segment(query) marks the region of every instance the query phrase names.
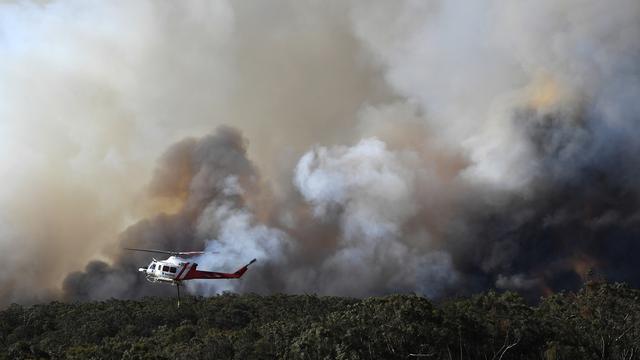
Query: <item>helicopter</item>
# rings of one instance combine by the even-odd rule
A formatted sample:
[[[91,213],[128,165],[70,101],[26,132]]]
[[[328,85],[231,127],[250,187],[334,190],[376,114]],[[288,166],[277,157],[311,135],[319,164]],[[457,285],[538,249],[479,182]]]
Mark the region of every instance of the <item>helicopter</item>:
[[[198,263],[187,261],[184,257],[200,255],[206,254],[201,251],[168,251],[151,249],[129,248],[125,248],[126,250],[157,253],[170,255],[168,259],[162,260],[158,260],[154,259],[147,267],[141,267],[137,270],[145,274],[148,281],[154,283],[160,282],[175,285],[177,290],[178,304],[178,308],[180,305],[180,287],[184,281],[199,279],[236,279],[242,277],[250,265],[257,261],[255,258],[235,272],[229,273],[197,270]]]

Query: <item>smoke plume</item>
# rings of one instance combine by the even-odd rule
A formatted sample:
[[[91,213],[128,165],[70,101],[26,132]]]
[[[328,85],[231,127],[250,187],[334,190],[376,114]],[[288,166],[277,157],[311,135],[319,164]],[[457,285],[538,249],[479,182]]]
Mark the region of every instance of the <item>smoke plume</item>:
[[[412,291],[435,298],[496,288],[517,290],[532,298],[558,290],[576,288],[592,270],[606,278],[640,284],[635,258],[640,252],[640,228],[638,172],[640,101],[640,5],[636,0],[596,1],[489,1],[307,2],[280,0],[257,3],[194,1],[177,2],[119,1],[105,3],[80,1],[8,2],[0,4],[0,194],[0,306],[13,302],[31,303],[52,299],[83,300],[174,294],[168,287],[146,283],[136,269],[150,262],[150,255],[122,251],[123,247],[216,251],[196,259],[201,269],[232,271],[255,257],[259,260],[240,281],[194,281],[187,287],[191,293],[209,295],[223,291],[312,293],[359,296]]]

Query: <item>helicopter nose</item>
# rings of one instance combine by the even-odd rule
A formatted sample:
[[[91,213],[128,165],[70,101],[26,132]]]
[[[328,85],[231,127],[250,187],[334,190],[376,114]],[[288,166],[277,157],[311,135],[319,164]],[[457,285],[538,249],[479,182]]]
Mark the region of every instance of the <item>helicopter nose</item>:
[[[139,268],[138,271],[141,272],[146,272],[146,268]]]

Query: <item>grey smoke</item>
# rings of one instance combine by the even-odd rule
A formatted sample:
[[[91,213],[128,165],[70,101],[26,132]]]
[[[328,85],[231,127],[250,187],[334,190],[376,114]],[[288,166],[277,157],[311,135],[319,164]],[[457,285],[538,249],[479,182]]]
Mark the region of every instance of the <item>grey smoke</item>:
[[[215,133],[200,139],[186,139],[171,146],[160,160],[149,188],[152,196],[174,198],[181,203],[180,210],[172,214],[163,214],[139,221],[120,234],[120,247],[197,250],[204,249],[211,233],[217,231],[221,224],[229,223],[230,219],[221,216],[218,220],[211,211],[215,205],[215,212],[220,213],[249,206],[249,202],[238,189],[242,185],[246,190],[255,188],[258,175],[253,165],[246,157],[245,141],[237,130],[222,126]],[[64,281],[64,290],[67,298],[84,300],[117,297],[127,298],[166,293],[161,287],[150,285],[136,273],[138,267],[145,266],[151,260],[147,253],[126,253],[121,248],[117,260],[112,264],[96,261],[89,263],[83,271],[70,274]],[[226,254],[231,257],[241,255],[236,252]]]
[[[589,268],[596,268],[607,278],[640,284],[635,258],[639,252],[638,179],[638,123],[640,111],[640,4],[635,0],[505,2],[424,1],[354,2],[269,1],[264,3],[210,2],[59,2],[0,5],[0,117],[0,177],[0,259],[8,268],[0,277],[2,303],[42,301],[51,298],[85,299],[170,294],[169,288],[148,286],[134,271],[150,257],[118,250],[123,246],[192,250],[215,249],[221,254],[197,259],[202,267],[230,271],[256,256],[260,260],[241,282],[194,283],[189,290],[202,295],[223,291],[298,292],[361,296],[411,290],[433,297],[470,293],[492,287],[516,289],[532,297],[579,285]]]

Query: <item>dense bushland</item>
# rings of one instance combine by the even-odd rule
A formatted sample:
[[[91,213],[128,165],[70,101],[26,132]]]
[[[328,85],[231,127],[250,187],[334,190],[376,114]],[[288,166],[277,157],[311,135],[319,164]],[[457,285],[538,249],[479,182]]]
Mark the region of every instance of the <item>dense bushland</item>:
[[[410,295],[397,295],[359,299],[302,295],[276,295],[270,296],[226,294],[209,298],[187,297],[179,309],[174,298],[152,298],[68,304],[57,302],[26,307],[14,304],[0,312],[0,359],[40,359],[53,358],[76,359],[369,359],[404,359],[414,357],[435,359],[637,359],[640,351],[640,291],[621,284],[590,283],[576,293],[561,293],[542,299],[536,306],[529,306],[518,294],[489,292],[468,298],[449,300],[436,304],[422,297]]]

